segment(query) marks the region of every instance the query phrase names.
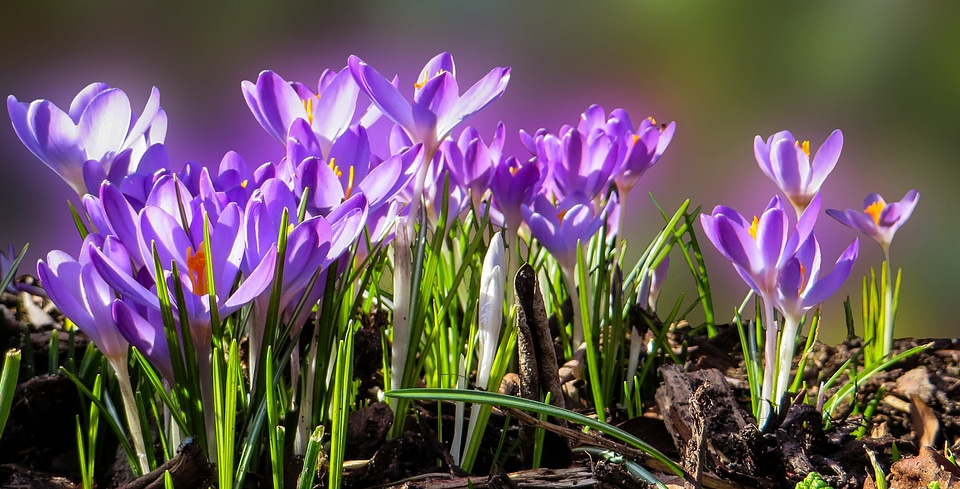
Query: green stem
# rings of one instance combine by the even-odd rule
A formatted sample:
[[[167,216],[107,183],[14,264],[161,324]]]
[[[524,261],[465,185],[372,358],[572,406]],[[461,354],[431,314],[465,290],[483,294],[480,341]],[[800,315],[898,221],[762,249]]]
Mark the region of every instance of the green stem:
[[[126,358],[107,358],[115,372],[118,382],[123,400],[124,408],[127,422],[137,455],[138,462],[140,465],[141,474],[147,474],[150,470],[149,463],[146,454],[146,450],[135,399],[126,365]]]

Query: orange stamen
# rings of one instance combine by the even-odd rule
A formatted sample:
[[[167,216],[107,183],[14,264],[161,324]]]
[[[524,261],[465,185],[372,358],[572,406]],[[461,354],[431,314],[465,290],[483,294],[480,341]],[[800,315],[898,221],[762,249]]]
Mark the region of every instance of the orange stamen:
[[[871,216],[875,223],[879,226],[882,213],[886,206],[886,203],[881,199],[870,204],[864,211],[867,214]]]
[[[207,262],[202,243],[199,250],[195,253],[192,247],[188,247],[187,252],[187,264],[189,277],[192,285],[192,290],[194,294],[200,296],[209,294],[209,290],[207,280]]]

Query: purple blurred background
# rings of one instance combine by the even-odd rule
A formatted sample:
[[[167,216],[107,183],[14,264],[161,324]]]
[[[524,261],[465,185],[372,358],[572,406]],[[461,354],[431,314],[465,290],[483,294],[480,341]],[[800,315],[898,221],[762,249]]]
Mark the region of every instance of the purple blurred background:
[[[241,80],[253,80],[263,68],[312,86],[324,68],[340,69],[354,53],[386,75],[399,74],[402,87],[410,87],[424,62],[442,50],[454,53],[463,89],[495,66],[512,66],[512,80],[504,97],[471,122],[486,138],[503,119],[510,134],[574,122],[590,103],[626,108],[637,122],[648,115],[678,124],[677,134],[663,159],[635,188],[628,217],[631,262],[663,223],[643,193],[652,190],[668,212],[688,197],[708,211],[721,202],[750,215],[759,212],[778,190],[760,171],[753,158],[752,139],[787,128],[816,147],[835,127],[844,130],[845,146],[840,162],[823,189],[824,208],[858,208],[867,192],[880,191],[890,202],[914,187],[922,193],[918,209],[893,242],[892,260],[904,269],[898,335],[957,336],[952,310],[959,270],[957,217],[947,217],[960,183],[955,145],[960,127],[959,3],[940,9],[925,3],[861,2],[811,2],[800,8],[760,2],[500,2],[357,2],[341,5],[302,2],[164,3],[37,2],[0,5],[0,95],[15,94],[22,102],[45,97],[65,109],[76,92],[92,81],[102,81],[126,91],[139,114],[152,86],[158,86],[169,120],[167,143],[175,165],[189,160],[216,165],[226,150],[237,150],[251,165],[280,158],[280,149],[249,114],[239,89]],[[0,123],[0,199],[0,245],[31,243],[25,273],[52,248],[75,252],[79,244],[65,205],[73,191],[21,145],[8,122]],[[842,296],[850,293],[859,312],[859,278],[882,259],[879,247],[866,238],[854,274],[839,295],[825,305],[822,338],[833,343],[844,337]],[[728,318],[747,290],[728,263],[704,242],[719,318]],[[857,234],[823,215],[817,227],[828,266]],[[692,282],[677,255],[662,299],[671,303],[682,290],[693,298]],[[509,150],[520,155],[520,143],[511,135]]]

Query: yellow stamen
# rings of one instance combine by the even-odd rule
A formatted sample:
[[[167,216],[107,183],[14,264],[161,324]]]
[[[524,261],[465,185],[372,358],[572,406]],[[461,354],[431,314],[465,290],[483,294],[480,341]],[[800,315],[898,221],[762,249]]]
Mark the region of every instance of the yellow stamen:
[[[433,77],[429,77],[427,73],[425,72],[422,79],[418,82],[414,84],[415,89],[419,90],[423,88],[427,83],[430,80],[434,77],[439,76],[445,72],[445,70],[440,69]]]
[[[347,184],[344,191],[344,199],[348,199],[352,194],[354,184],[355,172],[354,166],[350,165],[348,172]]]
[[[650,121],[651,125],[656,126],[657,124],[656,119],[651,116],[647,118]]]
[[[757,239],[756,236],[759,224],[759,220],[757,216],[754,216],[752,223],[748,231],[751,237],[755,240]]]
[[[249,183],[247,179],[244,179],[240,184],[241,187],[245,189],[248,185],[248,183]]]
[[[200,296],[209,294],[209,290],[207,280],[207,260],[202,243],[195,254],[192,247],[188,247],[187,252],[187,263],[188,273],[192,286],[192,290],[194,294]]]
[[[342,176],[342,172],[336,164],[335,159],[336,158],[331,158],[329,163],[328,165],[335,175],[339,178]]]
[[[886,203],[882,199],[874,202],[867,207],[864,211],[867,214],[871,216],[875,223],[879,226],[882,213],[886,206]]]
[[[806,154],[809,159],[810,155],[810,144],[809,140],[805,140],[801,142],[797,140],[796,145]]]
[[[308,98],[302,100],[307,116],[308,123],[312,126],[314,119],[314,114],[313,110],[314,106],[314,100],[321,98],[319,93],[313,97]]]

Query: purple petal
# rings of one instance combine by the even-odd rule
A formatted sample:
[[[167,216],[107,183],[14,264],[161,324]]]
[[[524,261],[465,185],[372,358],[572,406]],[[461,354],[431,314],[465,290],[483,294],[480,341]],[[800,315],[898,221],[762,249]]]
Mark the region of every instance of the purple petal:
[[[328,144],[346,131],[352,121],[355,111],[360,88],[355,81],[351,72],[347,67],[336,74],[322,92],[320,99],[314,102],[313,130],[323,138]]]
[[[84,110],[96,96],[103,92],[112,89],[108,84],[95,82],[87,86],[76,95],[71,103],[68,112],[72,120],[77,124]]]
[[[380,110],[383,114],[396,123],[410,130],[414,129],[414,120],[411,106],[395,87],[374,69],[355,56],[350,56],[348,63],[350,71],[360,88]]]
[[[128,98],[124,92],[118,89],[111,89],[103,92],[94,97],[82,112],[78,125],[79,135],[88,157],[98,159],[110,156],[119,150],[125,139],[130,126],[131,116],[131,110]]]
[[[234,312],[253,300],[267,289],[271,284],[273,280],[276,263],[277,253],[275,248],[271,248],[265,255],[264,258],[240,285],[234,293],[225,301],[220,309],[221,315],[228,315]]]
[[[123,146],[127,147],[131,145],[151,129],[152,125],[155,121],[163,125],[163,135],[152,133],[151,137],[158,142],[162,141],[165,135],[166,125],[166,117],[159,105],[159,91],[156,87],[152,87],[150,96],[141,114],[129,132]],[[156,139],[159,135],[159,140]]]
[[[503,68],[499,67],[493,69],[483,78],[471,87],[467,92],[462,95],[455,105],[438,123],[437,134],[446,134],[469,117],[483,109],[496,100],[502,95],[510,79],[510,68]]]
[[[840,130],[836,128],[818,149],[811,164],[811,173],[808,189],[812,191],[818,190],[825,180],[828,175],[832,172],[840,156],[843,143],[843,136]]]
[[[810,288],[805,295],[803,302],[805,306],[811,307],[822,302],[834,294],[842,285],[849,275],[858,255],[859,247],[859,242],[855,239],[845,250],[838,259],[833,270],[827,275],[819,279]]]

